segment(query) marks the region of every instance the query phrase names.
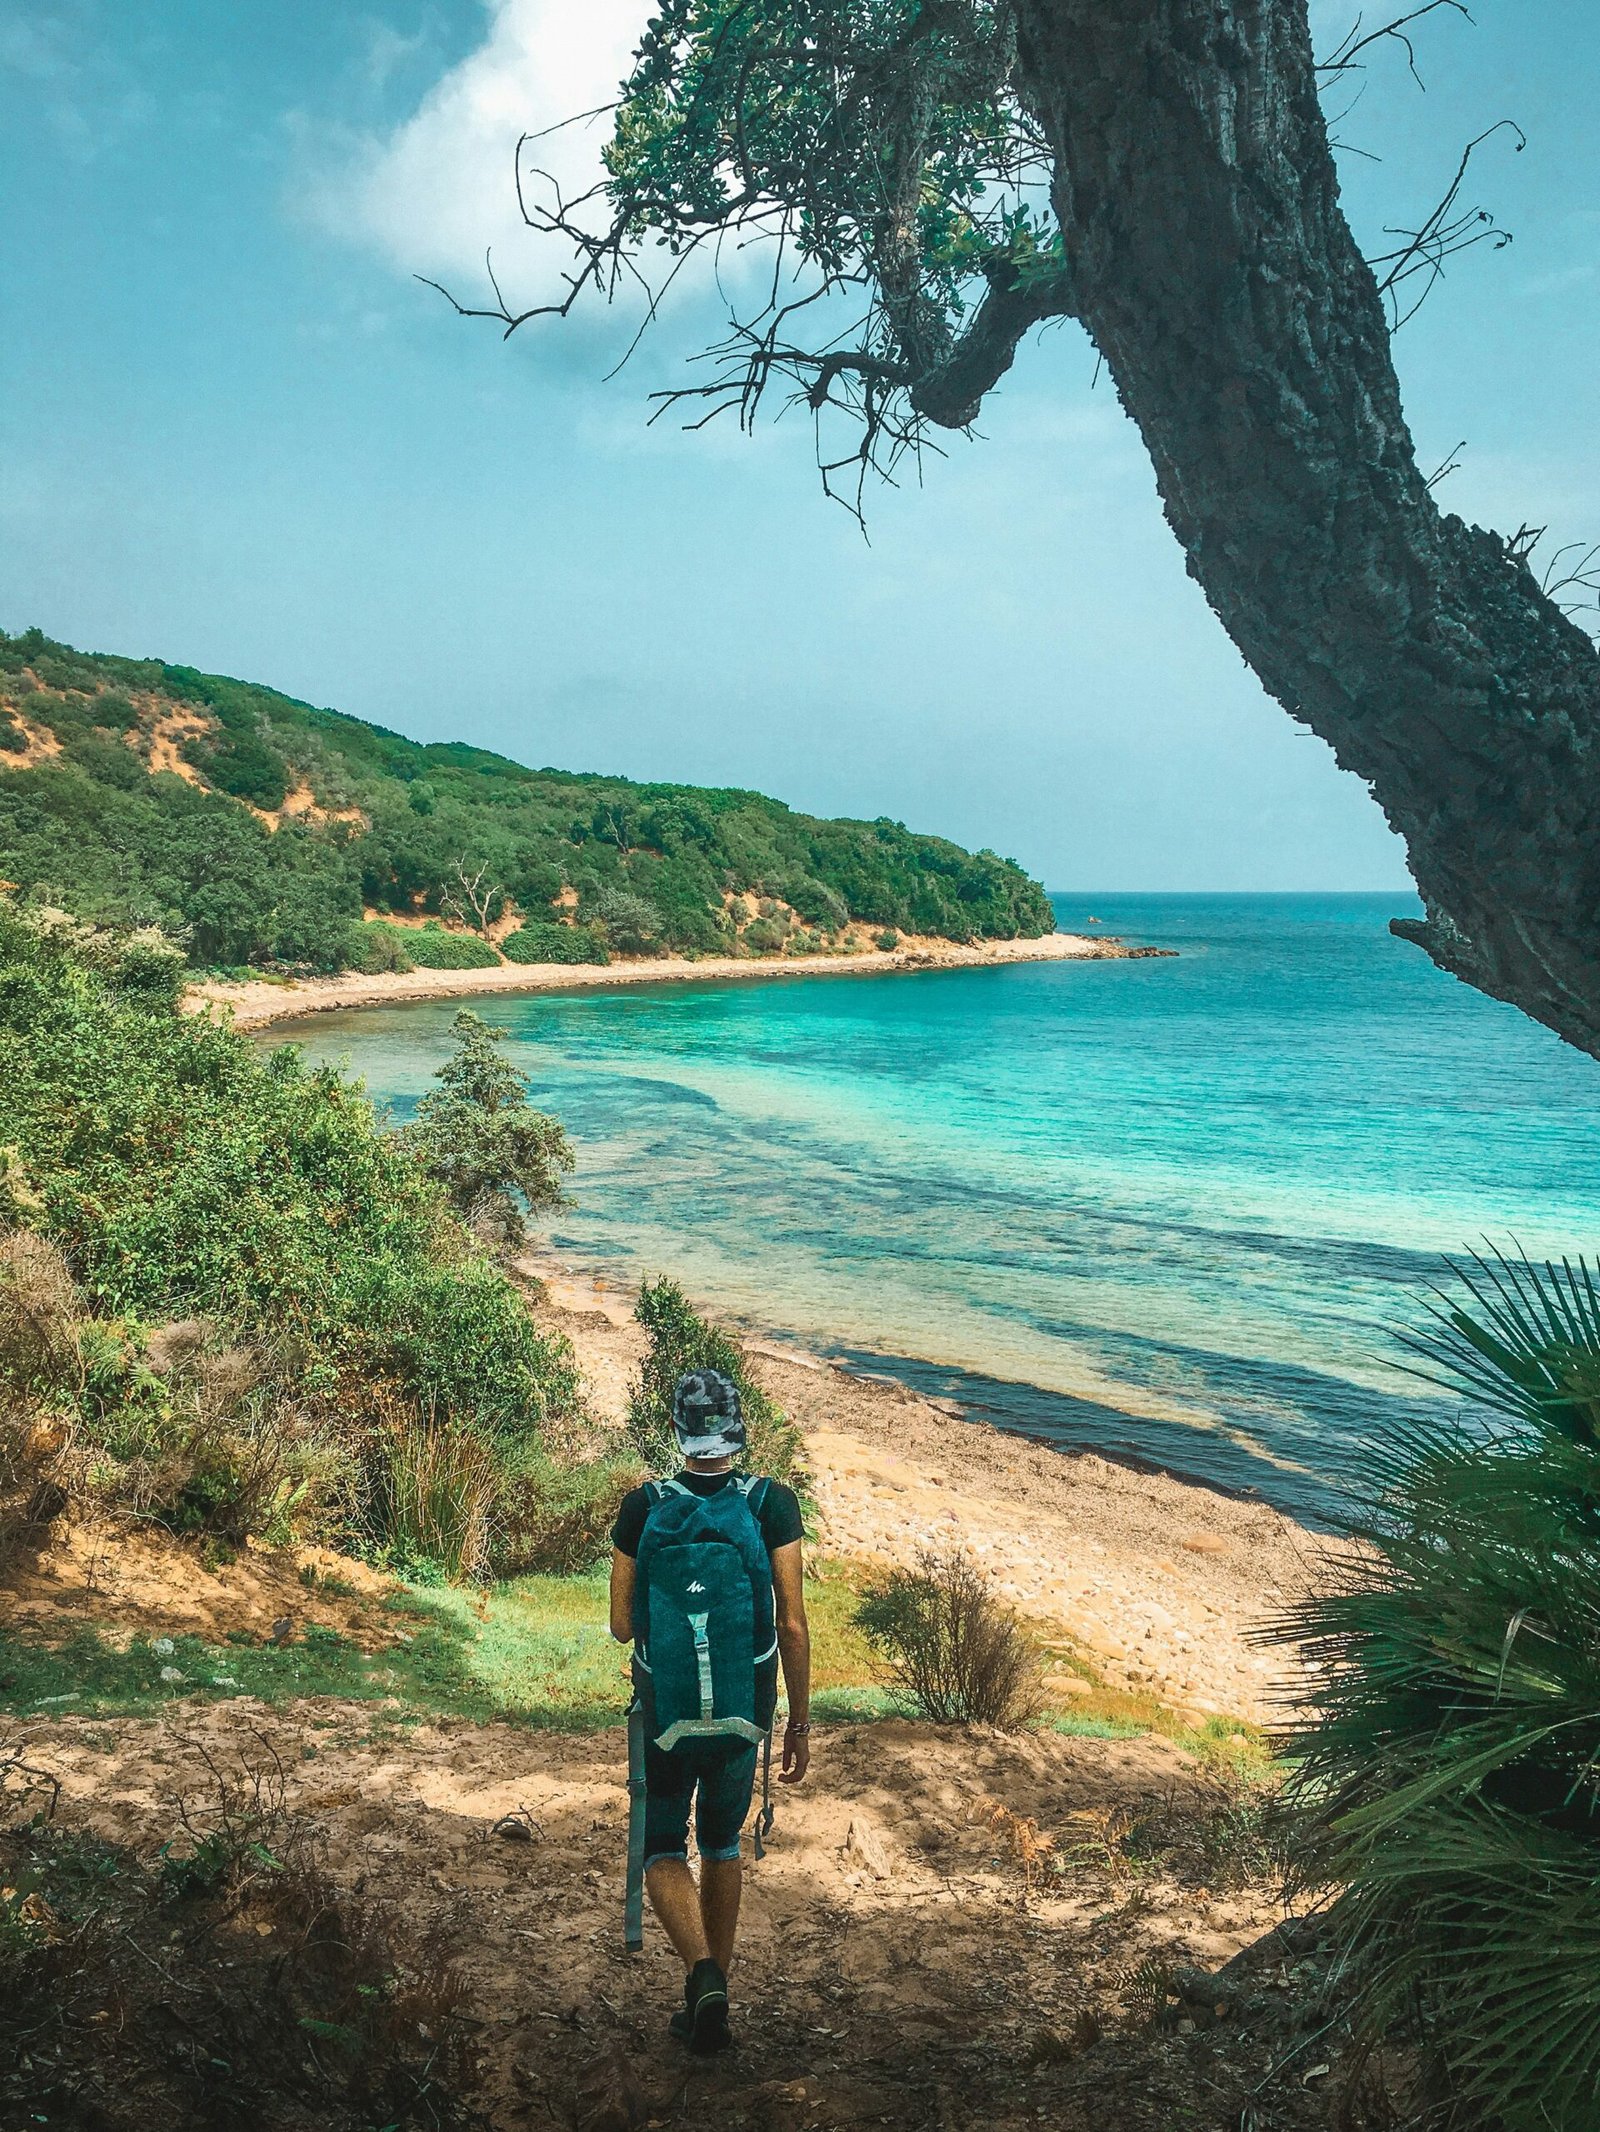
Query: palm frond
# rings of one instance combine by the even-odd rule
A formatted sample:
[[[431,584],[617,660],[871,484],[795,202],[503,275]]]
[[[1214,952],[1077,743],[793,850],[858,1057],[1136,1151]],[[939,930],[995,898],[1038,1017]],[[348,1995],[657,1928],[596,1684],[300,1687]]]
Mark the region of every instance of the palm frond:
[[[1548,1428],[1600,1447],[1600,1292],[1587,1258],[1540,1264],[1487,1247],[1450,1266],[1474,1308],[1437,1289],[1428,1306],[1430,1325],[1399,1334],[1400,1345],[1419,1360],[1402,1366],[1419,1379],[1529,1426]]]
[[[1434,1292],[1428,1326],[1403,1335],[1414,1375],[1463,1397],[1475,1411],[1455,1422],[1422,1421],[1395,1433],[1375,1461],[1376,1499],[1361,1524],[1362,1547],[1331,1570],[1321,1590],[1287,1611],[1274,1632],[1300,1644],[1321,1680],[1316,1717],[1290,1739],[1294,1870],[1301,1892],[1341,1888],[1334,1913],[1368,2037],[1419,2015],[1459,2095],[1509,2132],[1590,2132],[1600,2120],[1600,1291],[1587,1259],[1538,1264],[1487,1248],[1452,1267],[1455,1287]]]

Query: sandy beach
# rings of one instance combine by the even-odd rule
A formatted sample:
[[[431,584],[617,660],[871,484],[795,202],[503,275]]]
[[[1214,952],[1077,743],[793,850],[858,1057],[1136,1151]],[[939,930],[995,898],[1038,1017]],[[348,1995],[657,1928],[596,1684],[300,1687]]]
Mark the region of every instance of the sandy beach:
[[[1260,1631],[1317,1573],[1331,1542],[1268,1505],[1175,1476],[1006,1435],[892,1379],[867,1375],[744,1330],[756,1376],[804,1431],[825,1555],[872,1564],[909,1564],[928,1551],[966,1550],[1045,1634],[1089,1658],[1105,1683],[1196,1716],[1220,1714],[1271,1724],[1296,1700],[1300,1682],[1280,1652],[1261,1646]],[[542,965],[193,986],[189,1009],[224,1008],[244,1028],[340,1009],[503,993],[938,969],[1149,954],[1116,938],[1060,934],[973,946],[909,939],[896,951],[798,959],[666,958],[589,966]],[[535,1314],[573,1342],[594,1416],[620,1430],[644,1345],[625,1290],[535,1252],[520,1263],[539,1290]]]
[[[1301,1679],[1281,1652],[1258,1645],[1259,1630],[1315,1577],[1334,1544],[1260,1501],[1240,1500],[1199,1484],[1002,1434],[889,1378],[867,1377],[815,1355],[746,1335],[755,1376],[804,1432],[820,1519],[821,1553],[876,1564],[911,1564],[927,1550],[965,1549],[1044,1632],[1085,1653],[1105,1682],[1197,1716],[1224,1714],[1264,1724],[1280,1721],[1296,1698]],[[629,1295],[535,1255],[522,1264],[544,1287],[535,1314],[572,1340],[596,1416],[619,1429],[644,1345]]]
[[[230,1008],[237,1027],[249,1028],[326,1011],[509,992],[570,991],[679,981],[708,982],[855,974],[880,974],[1033,962],[1142,958],[1170,951],[1128,946],[1118,938],[1058,933],[1037,938],[967,944],[907,937],[894,952],[869,949],[850,954],[800,957],[667,957],[614,961],[608,965],[512,964],[469,970],[426,970],[368,975],[347,972],[334,976],[282,981],[204,981],[189,987],[184,1006],[193,1013],[215,1006]]]

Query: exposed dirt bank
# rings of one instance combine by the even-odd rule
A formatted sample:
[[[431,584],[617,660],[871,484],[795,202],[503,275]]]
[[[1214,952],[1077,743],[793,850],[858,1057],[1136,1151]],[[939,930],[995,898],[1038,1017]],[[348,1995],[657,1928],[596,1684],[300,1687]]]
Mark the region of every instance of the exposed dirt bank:
[[[588,990],[679,981],[700,982],[902,972],[1034,962],[1140,958],[1169,951],[1130,947],[1114,938],[1056,934],[1037,939],[973,944],[908,940],[894,952],[867,950],[846,956],[659,958],[598,965],[512,964],[473,970],[421,970],[365,976],[352,973],[291,981],[203,982],[190,986],[185,1003],[190,1012],[216,1005],[231,1008],[237,1026],[254,1027],[324,1011],[507,992]]]

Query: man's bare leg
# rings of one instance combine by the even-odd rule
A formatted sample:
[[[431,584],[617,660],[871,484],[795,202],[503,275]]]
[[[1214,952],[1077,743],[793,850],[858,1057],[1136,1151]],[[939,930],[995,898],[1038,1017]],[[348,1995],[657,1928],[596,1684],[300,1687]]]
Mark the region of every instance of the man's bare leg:
[[[715,1957],[710,1951],[700,1892],[685,1860],[661,1859],[651,1865],[645,1878],[652,1908],[688,1971],[698,1962]],[[734,1918],[737,1914],[737,1889],[734,1898]]]
[[[742,1862],[735,1858],[728,1860],[702,1860],[699,1899],[704,1939],[711,1959],[726,1973],[731,1966],[742,1892]]]

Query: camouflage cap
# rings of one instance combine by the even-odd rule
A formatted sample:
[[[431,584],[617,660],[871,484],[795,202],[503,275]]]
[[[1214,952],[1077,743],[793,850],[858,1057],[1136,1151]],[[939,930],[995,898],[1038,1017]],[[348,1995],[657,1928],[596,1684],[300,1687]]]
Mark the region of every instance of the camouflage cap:
[[[736,1456],[746,1448],[746,1435],[738,1388],[728,1377],[710,1369],[684,1374],[676,1387],[673,1405],[673,1425],[680,1451],[685,1458],[711,1460]]]

